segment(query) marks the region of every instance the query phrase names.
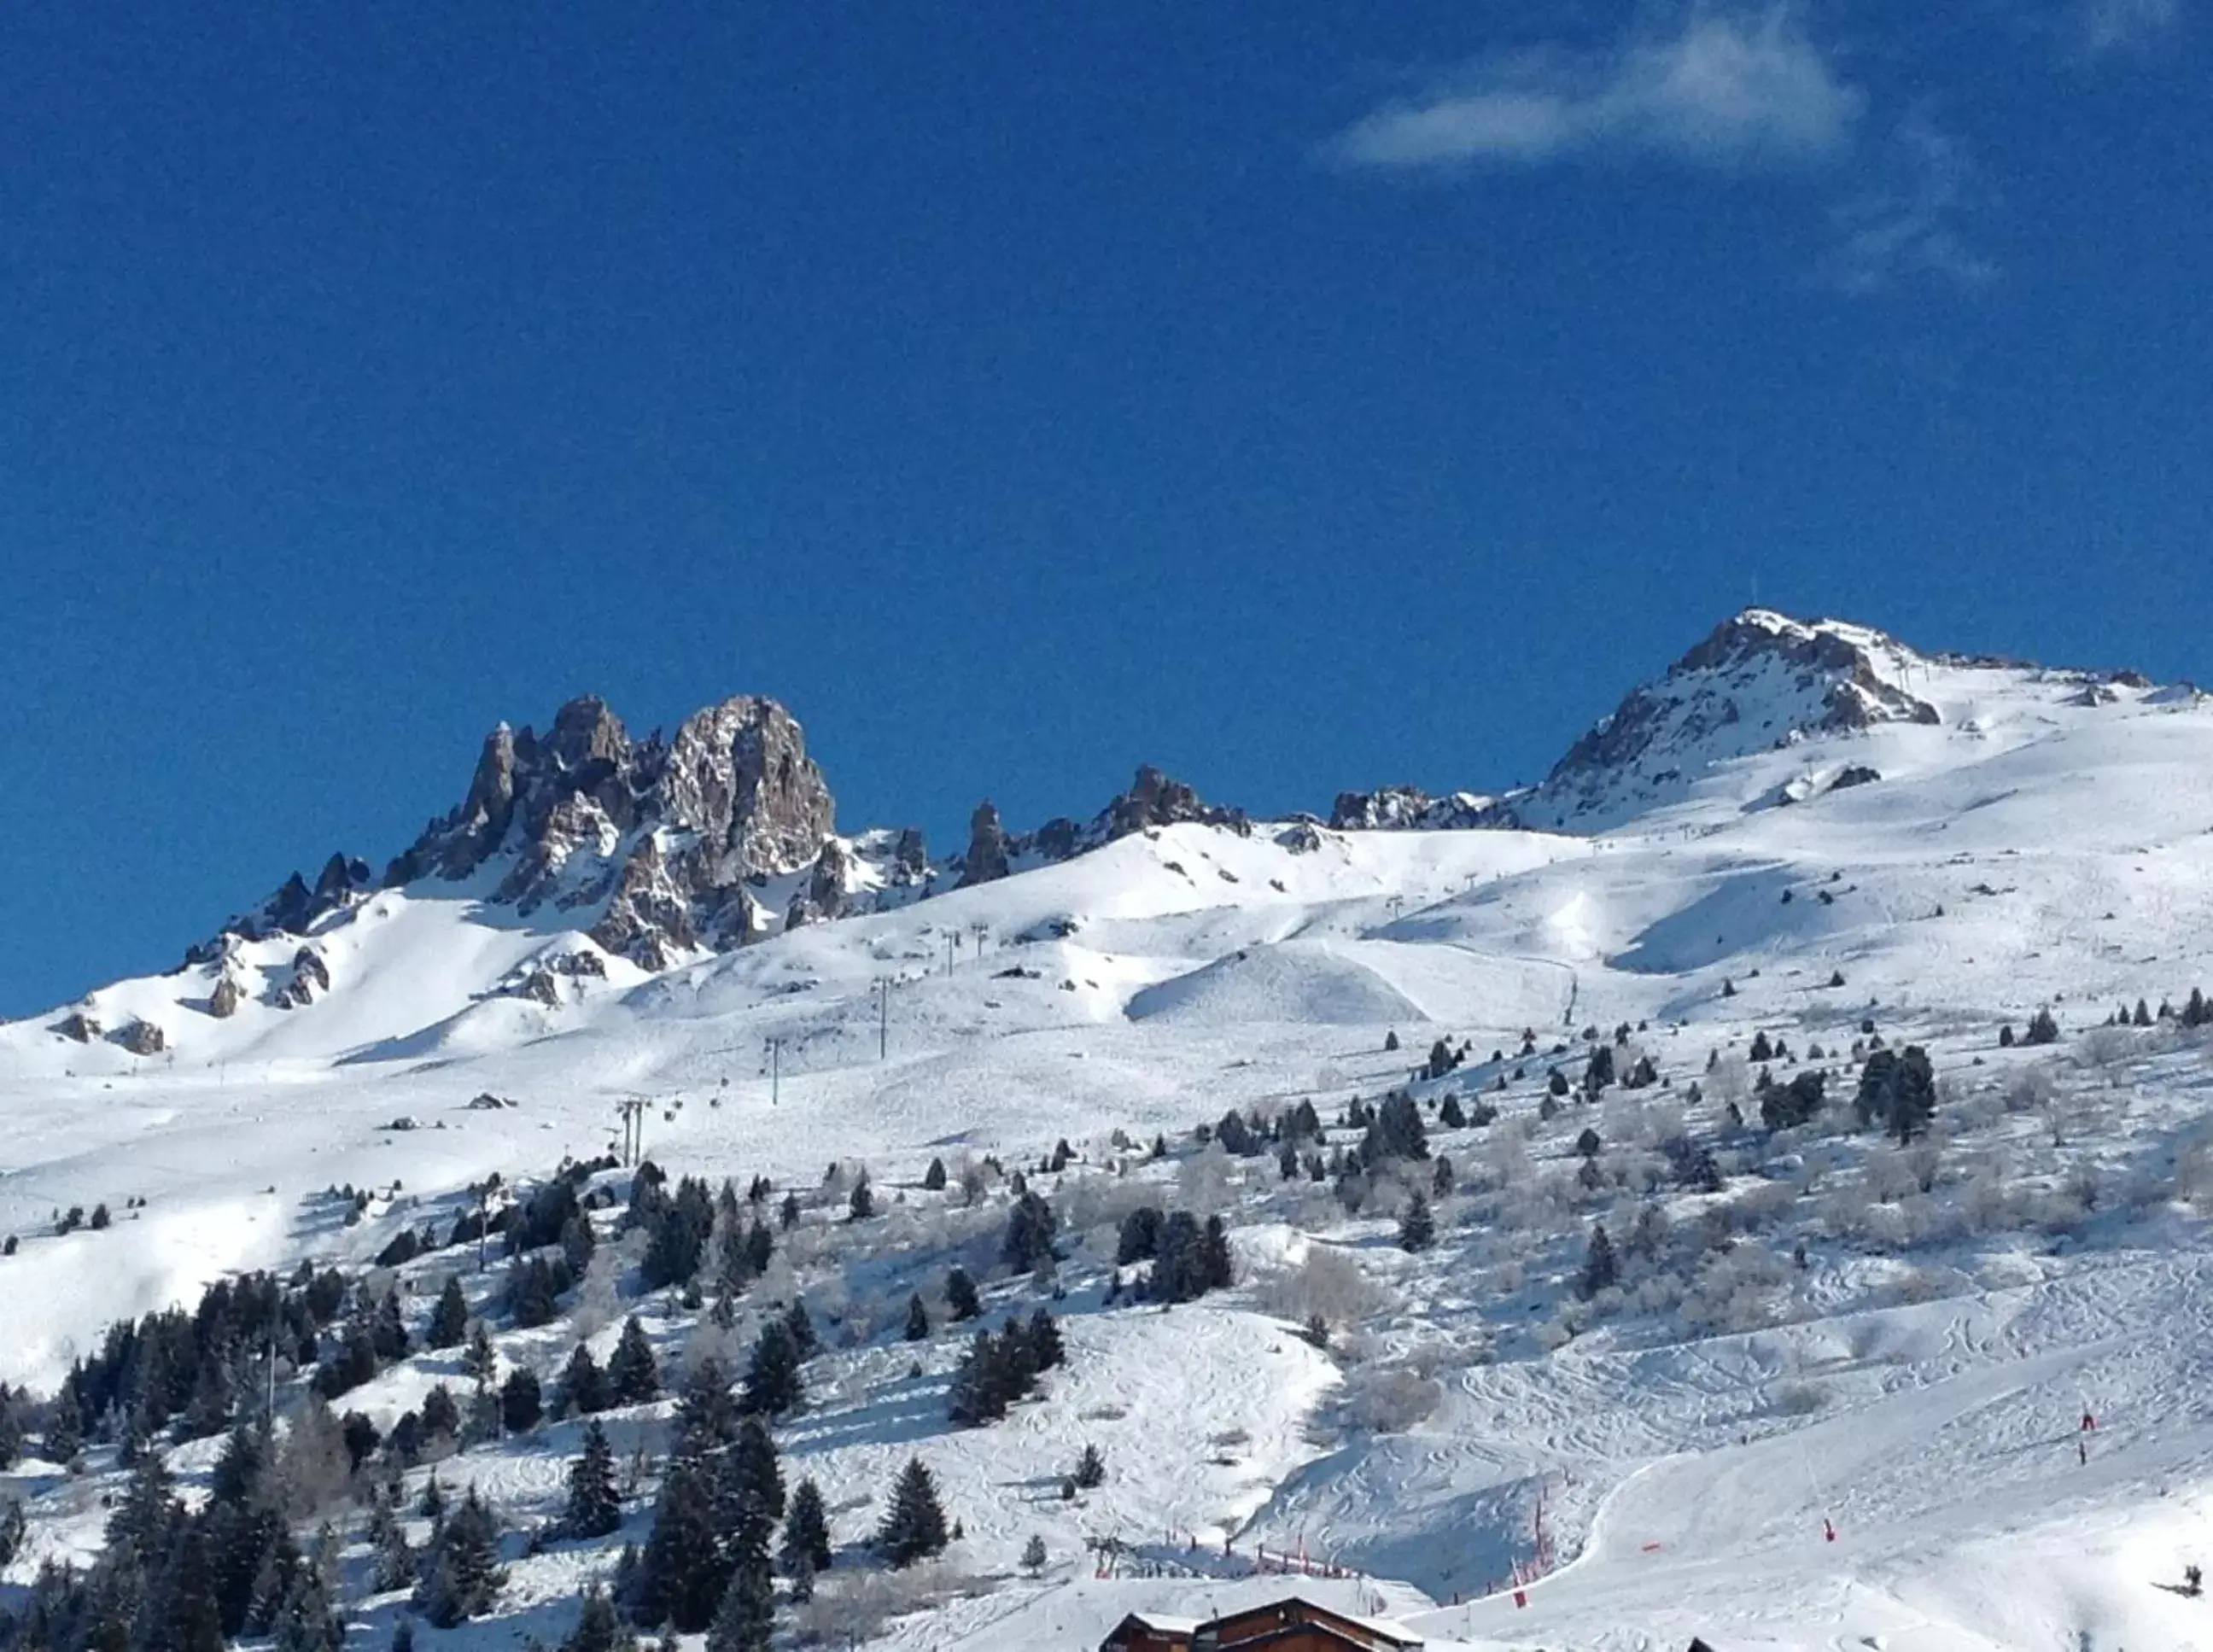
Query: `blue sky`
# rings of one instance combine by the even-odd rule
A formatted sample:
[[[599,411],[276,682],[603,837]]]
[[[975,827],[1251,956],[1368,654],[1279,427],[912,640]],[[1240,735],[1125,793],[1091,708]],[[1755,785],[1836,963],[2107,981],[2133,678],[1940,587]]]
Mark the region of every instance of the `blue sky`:
[[[484,729],[597,691],[642,731],[734,691],[777,694],[802,717],[849,826],[920,823],[945,850],[986,794],[1017,824],[1094,808],[1146,760],[1255,810],[1325,808],[1337,789],[1404,778],[1441,789],[1532,779],[1621,693],[1747,600],[1865,619],[1924,643],[2207,677],[2212,111],[2200,0],[1486,6],[873,5],[243,7],[17,7],[0,42],[0,739],[14,814],[0,896],[0,1014],[24,1014],[118,974],[165,966],[229,912],[339,846],[381,863],[461,794]]]

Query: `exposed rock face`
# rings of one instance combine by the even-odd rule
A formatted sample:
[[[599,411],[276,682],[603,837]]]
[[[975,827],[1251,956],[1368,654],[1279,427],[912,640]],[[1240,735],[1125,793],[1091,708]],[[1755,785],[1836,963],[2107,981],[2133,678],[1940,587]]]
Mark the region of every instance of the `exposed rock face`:
[[[1886,722],[1938,722],[1938,710],[1905,688],[1903,680],[1924,660],[1881,633],[1839,622],[1802,623],[1766,610],[1749,609],[1725,622],[1656,680],[1633,689],[1615,710],[1578,741],[1539,789],[1513,801],[1512,814],[1518,824],[1549,829],[1595,830],[1686,792],[1691,782],[1716,764],[1819,735],[1847,733]]]
[[[844,917],[851,910],[847,885],[851,866],[843,844],[835,837],[824,841],[808,883],[795,893],[785,916],[787,929]]]
[[[1186,823],[1196,823],[1227,828],[1242,836],[1250,836],[1250,824],[1242,810],[1208,806],[1188,784],[1171,779],[1150,765],[1139,767],[1131,789],[1109,804],[1102,817],[1106,841],[1143,830]]]
[[[328,992],[332,979],[325,960],[313,948],[302,946],[294,954],[291,978],[277,991],[274,1001],[277,1007],[284,1009],[303,1008],[312,1003],[317,992]]]
[[[297,871],[256,909],[232,919],[216,936],[188,949],[185,960],[187,966],[217,962],[225,958],[235,941],[259,941],[277,935],[303,935],[326,915],[351,907],[374,887],[375,877],[367,862],[335,853],[328,859],[312,889]]]
[[[235,1015],[243,998],[243,993],[235,978],[226,972],[219,979],[211,992],[209,1002],[209,1013],[217,1019],[227,1019]]]
[[[740,696],[693,714],[667,743],[657,735],[636,742],[604,701],[585,697],[563,706],[546,735],[502,725],[487,736],[462,806],[437,820],[387,871],[387,884],[466,878],[497,863],[503,869],[489,898],[528,917],[546,906],[572,912],[600,946],[656,969],[701,948],[729,948],[758,937],[766,925],[747,881],[795,871],[813,863],[835,830],[835,804],[797,722],[782,705],[765,698]]]
[[[1010,871],[1009,842],[996,806],[987,800],[978,804],[972,817],[970,844],[963,861],[959,887],[967,887],[1005,878]]]
[[[1117,796],[1087,824],[1062,817],[1048,820],[1033,832],[1012,838],[1006,834],[996,808],[987,802],[979,807],[972,820],[970,850],[963,861],[962,887],[1006,875],[1016,860],[1055,864],[1134,833],[1191,822],[1251,835],[1251,822],[1243,810],[1207,805],[1191,786],[1171,778],[1155,767],[1145,765],[1137,770],[1131,789]]]
[[[99,1021],[84,1012],[72,1012],[56,1025],[53,1030],[59,1035],[82,1044],[88,1045],[104,1035],[104,1030]]]
[[[1410,784],[1385,787],[1373,793],[1342,792],[1335,801],[1329,823],[1332,830],[1468,830],[1493,824],[1496,799],[1463,791],[1436,798]]]
[[[149,1057],[161,1053],[168,1047],[166,1035],[158,1025],[143,1019],[133,1021],[117,1033],[117,1042],[128,1052],[140,1057]]]

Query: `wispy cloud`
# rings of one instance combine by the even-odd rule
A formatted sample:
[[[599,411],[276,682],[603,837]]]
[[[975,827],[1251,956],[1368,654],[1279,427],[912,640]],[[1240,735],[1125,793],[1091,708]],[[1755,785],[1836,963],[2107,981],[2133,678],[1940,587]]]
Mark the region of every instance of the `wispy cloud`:
[[[1335,138],[1327,150],[1340,165],[1377,169],[1442,169],[1476,164],[1534,166],[1582,152],[1612,149],[1655,154],[1692,166],[1734,167],[1804,162],[1850,149],[1867,101],[1798,25],[1791,7],[1773,5],[1749,13],[1698,8],[1676,31],[1637,37],[1598,55],[1551,51],[1477,65],[1424,98],[1397,101],[1375,111]]]
[[[2076,10],[2076,25],[2082,48],[2092,57],[2147,47],[2172,33],[2182,21],[2181,0],[2079,0]]]
[[[1973,247],[1964,227],[1987,191],[1965,144],[1938,125],[1924,109],[1906,114],[1892,133],[1883,159],[1891,181],[1837,207],[1831,216],[1840,239],[1820,265],[1820,278],[1839,290],[1857,295],[1878,294],[1917,283],[1933,281],[1959,290],[1979,290],[1998,277],[1998,266]]]

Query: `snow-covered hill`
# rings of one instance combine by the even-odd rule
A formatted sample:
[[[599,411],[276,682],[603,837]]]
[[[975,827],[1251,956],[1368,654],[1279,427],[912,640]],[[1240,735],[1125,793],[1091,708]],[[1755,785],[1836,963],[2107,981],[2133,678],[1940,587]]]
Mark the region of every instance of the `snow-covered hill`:
[[[2187,1644],[2199,1610],[2149,1588],[2191,1551],[2213,1432],[2188,1380],[2209,1341],[2192,1167],[2212,1131],[2213,1049],[2173,1019],[2137,1032],[2100,1023],[2213,982],[2213,705],[2136,679],[1921,654],[1864,628],[1750,612],[1731,621],[1575,747],[1541,788],[1507,798],[1347,795],[1329,826],[1213,810],[1155,774],[1089,824],[1008,838],[991,813],[960,860],[932,865],[893,832],[833,838],[827,796],[781,708],[747,700],[665,750],[579,712],[543,740],[494,737],[469,793],[380,884],[351,863],[261,909],[174,974],[118,983],[0,1033],[0,1380],[50,1390],[107,1324],[183,1298],[225,1272],[323,1258],[364,1267],[395,1232],[493,1173],[516,1183],[607,1149],[625,1102],[643,1103],[645,1151],[669,1171],[819,1187],[826,1163],[863,1164],[899,1199],[864,1262],[824,1237],[808,1289],[851,1303],[828,1406],[782,1442],[858,1509],[907,1449],[933,1453],[978,1569],[1002,1583],[885,1630],[897,1646],[1094,1643],[1125,1610],[1198,1601],[1213,1576],[1075,1581],[1086,1538],[1119,1533],[1167,1567],[1177,1540],[1326,1554],[1364,1575],[1345,1599],[1448,1640],[1627,1647],[1705,1631],[1716,1646],[1930,1648]],[[1015,1422],[966,1433],[902,1410],[906,1356],[880,1316],[948,1255],[922,1168],[963,1155],[1030,1165],[1064,1137],[1080,1161],[1046,1179],[1070,1234],[1071,1372]],[[1390,1243],[1407,1178],[1381,1178],[1362,1208],[1192,1141],[1193,1125],[1312,1103],[1326,1121],[1399,1084],[1441,1039],[1461,1064],[1413,1086],[1460,1181],[1437,1192],[1438,1248],[1410,1257]],[[1244,1286],[1173,1314],[1106,1304],[1113,1223],[1143,1191],[1229,1216]],[[1874,1199],[1875,1220],[1822,1201],[1906,1173],[1844,1118],[1866,1027],[1931,1051],[1943,1088],[1942,1172]],[[1594,1221],[1624,1233],[1649,1204],[1673,1225],[1690,1285],[1588,1308],[1565,1292]],[[1829,1070],[1833,1130],[1763,1133],[1747,1052],[1756,1033],[1791,1047],[1773,1074]],[[1540,1117],[1552,1068],[1573,1080],[1618,1026],[1663,1086]],[[1034,1493],[1090,1437],[1130,1471],[1076,1508]],[[1537,1500],[1560,1566],[1528,1598],[1451,1604],[1534,1564]],[[2082,1398],[2124,1420],[2091,1466],[2057,1441]],[[1679,1140],[1715,1157],[1726,1192],[1689,1191],[1666,1168]],[[2070,1060],[1997,1043],[2049,1007]],[[1337,1333],[1326,1356],[1291,1334],[1317,1291]],[[503,1493],[521,1508],[552,1494],[521,1449]],[[531,1599],[558,1600],[583,1574],[530,1562]],[[1015,1551],[1042,1530],[1055,1559],[1040,1582],[1019,1577]],[[106,1204],[115,1224],[56,1236],[55,1213]],[[1456,1131],[1436,1119],[1446,1094],[1501,1115]],[[320,1195],[340,1186],[381,1191],[352,1225]],[[556,1369],[565,1347],[521,1336],[502,1354]],[[747,768],[742,731],[766,729],[783,758]],[[1607,1155],[1593,1186],[1574,1139],[1588,1123]],[[753,805],[694,781],[752,773]],[[989,1265],[1001,1207],[963,1253]],[[415,1376],[367,1409],[387,1427]],[[1314,1255],[1351,1269],[1323,1292]]]

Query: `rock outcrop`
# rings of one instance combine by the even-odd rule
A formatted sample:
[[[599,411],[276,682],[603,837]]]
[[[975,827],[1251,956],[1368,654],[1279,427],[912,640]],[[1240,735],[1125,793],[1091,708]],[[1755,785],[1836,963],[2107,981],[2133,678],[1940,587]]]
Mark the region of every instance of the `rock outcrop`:
[[[1850,733],[1887,722],[1937,724],[1940,712],[1905,686],[1914,674],[1933,662],[1880,632],[1837,621],[1800,622],[1767,610],[1750,609],[1724,622],[1655,680],[1631,690],[1617,708],[1579,740],[1538,789],[1513,799],[1510,811],[1517,824],[1546,829],[1596,831],[1685,794],[1692,782],[1718,764],[1818,735]]]
[[[1417,831],[1475,829],[1493,824],[1497,799],[1463,791],[1436,798],[1411,785],[1387,786],[1371,793],[1345,792],[1337,797],[1329,822],[1332,831]]]
[[[1010,872],[1010,843],[996,805],[987,799],[978,805],[972,816],[969,847],[962,860],[959,887],[968,887],[1005,878]]]
[[[100,1021],[85,1012],[76,1011],[65,1016],[52,1028],[58,1034],[77,1043],[88,1045],[104,1036],[104,1030]]]
[[[1047,821],[1031,833],[1009,838],[994,804],[980,803],[972,819],[970,847],[962,860],[960,887],[968,887],[1008,875],[1016,863],[1055,864],[1135,833],[1184,824],[1201,824],[1250,836],[1253,826],[1244,810],[1206,804],[1192,787],[1172,778],[1149,765],[1138,768],[1130,789],[1114,798],[1087,824],[1060,816]]]
[[[235,1015],[243,1000],[244,994],[235,977],[225,972],[219,978],[210,993],[208,1007],[209,1014],[217,1019],[227,1019]]]
[[[131,1054],[143,1058],[160,1054],[168,1047],[166,1035],[158,1025],[143,1019],[136,1019],[119,1029],[116,1035],[116,1041]]]
[[[772,699],[740,696],[694,713],[665,742],[658,733],[636,741],[605,702],[588,696],[562,706],[546,735],[500,724],[485,739],[462,805],[434,822],[387,870],[387,885],[497,875],[488,898],[529,917],[545,907],[571,913],[600,947],[656,969],[700,948],[724,949],[759,937],[771,922],[747,889],[751,881],[809,868],[835,832],[835,803],[791,714]]]

